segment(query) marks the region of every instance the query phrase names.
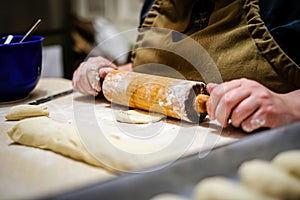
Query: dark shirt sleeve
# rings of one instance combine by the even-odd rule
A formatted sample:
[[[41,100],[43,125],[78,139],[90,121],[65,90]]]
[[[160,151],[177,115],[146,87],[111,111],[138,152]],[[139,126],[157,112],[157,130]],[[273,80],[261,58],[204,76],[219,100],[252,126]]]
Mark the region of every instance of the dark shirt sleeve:
[[[139,26],[141,26],[149,11],[154,3],[155,0],[145,0],[140,14],[140,21]]]
[[[260,8],[260,13],[262,18],[271,34],[275,40],[285,53],[299,65],[300,65],[300,42],[299,38],[300,34],[300,4],[299,0],[259,0]]]

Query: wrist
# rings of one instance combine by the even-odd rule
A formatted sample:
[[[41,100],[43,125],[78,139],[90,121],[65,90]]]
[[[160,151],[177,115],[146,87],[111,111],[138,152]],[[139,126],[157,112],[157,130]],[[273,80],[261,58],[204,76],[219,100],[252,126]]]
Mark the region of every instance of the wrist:
[[[300,96],[300,90],[296,90],[289,93],[283,94],[283,97],[285,100],[286,109],[290,110],[293,114],[293,116],[295,119],[295,121],[298,120],[296,121],[300,120],[300,100],[299,102]]]

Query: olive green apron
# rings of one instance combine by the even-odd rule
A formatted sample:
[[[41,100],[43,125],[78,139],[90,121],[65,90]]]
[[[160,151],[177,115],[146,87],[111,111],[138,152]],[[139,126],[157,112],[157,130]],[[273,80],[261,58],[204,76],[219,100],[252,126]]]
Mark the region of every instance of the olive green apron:
[[[169,0],[156,0],[142,25],[137,40],[135,49],[132,53],[132,59],[134,70],[140,72],[206,82],[222,82],[243,77],[258,81],[275,92],[287,92],[300,88],[300,67],[284,53],[275,41],[265,26],[259,14],[258,0]]]

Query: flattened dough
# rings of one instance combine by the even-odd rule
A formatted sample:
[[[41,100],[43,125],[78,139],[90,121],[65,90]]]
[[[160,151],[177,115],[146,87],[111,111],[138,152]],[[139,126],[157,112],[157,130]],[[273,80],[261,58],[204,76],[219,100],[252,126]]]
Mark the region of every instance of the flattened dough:
[[[194,200],[253,200],[257,199],[262,200],[274,200],[273,198],[265,196],[261,194],[251,190],[248,188],[238,183],[226,178],[222,177],[216,177],[218,176],[204,179],[198,183],[194,189]]]
[[[49,113],[47,107],[44,105],[19,105],[11,107],[7,114],[5,116],[7,120],[19,120],[31,117],[44,116],[49,116]]]
[[[286,171],[292,175],[300,179],[300,150],[290,150],[278,154],[278,155],[273,158],[272,163],[277,166]]]
[[[255,190],[270,196],[281,199],[300,199],[300,180],[299,180],[283,170],[277,167],[270,162],[265,161],[256,159],[251,161],[244,162],[239,168],[238,173],[243,184]]]
[[[144,168],[170,158],[170,155],[167,151],[166,155],[159,158],[153,156],[146,160],[143,155],[140,157],[134,157],[131,153],[125,154],[127,156],[123,156],[119,153],[124,152],[128,149],[128,152],[138,152],[141,148],[145,147],[146,150],[151,153],[157,149],[155,145],[136,143],[120,140],[110,137],[111,142],[107,144],[100,141],[98,141],[97,148],[97,155],[101,155],[101,160],[96,158],[86,149],[85,145],[81,142],[81,138],[75,128],[71,125],[57,122],[47,117],[36,117],[22,120],[9,130],[8,134],[13,141],[24,145],[36,147],[43,149],[53,150],[52,151],[92,165],[101,167],[112,172],[128,171]],[[111,147],[116,144],[120,149]]]
[[[149,199],[152,200],[186,200],[188,199],[184,197],[176,194],[168,193],[164,193],[156,195]]]
[[[78,135],[75,129],[70,125],[57,122],[47,117],[39,117],[33,118],[25,119],[16,124],[13,128],[8,131],[8,134],[12,140],[18,143],[29,146],[37,147],[43,149],[48,149],[61,154],[68,156],[77,160],[84,161],[90,164],[98,166],[103,166],[99,162],[90,155],[82,144]]]
[[[158,113],[149,113],[144,111],[136,110],[127,110],[125,111],[121,110],[117,112],[116,116],[116,120],[119,122],[134,124],[142,124],[158,122],[164,118],[166,116]]]

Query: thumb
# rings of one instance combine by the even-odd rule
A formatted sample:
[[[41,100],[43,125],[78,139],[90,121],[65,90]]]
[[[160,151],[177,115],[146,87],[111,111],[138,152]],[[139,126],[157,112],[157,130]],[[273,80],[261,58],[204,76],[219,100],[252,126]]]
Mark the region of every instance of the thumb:
[[[116,69],[112,68],[106,67],[104,68],[100,68],[99,70],[99,74],[100,78],[105,78],[108,73]]]

